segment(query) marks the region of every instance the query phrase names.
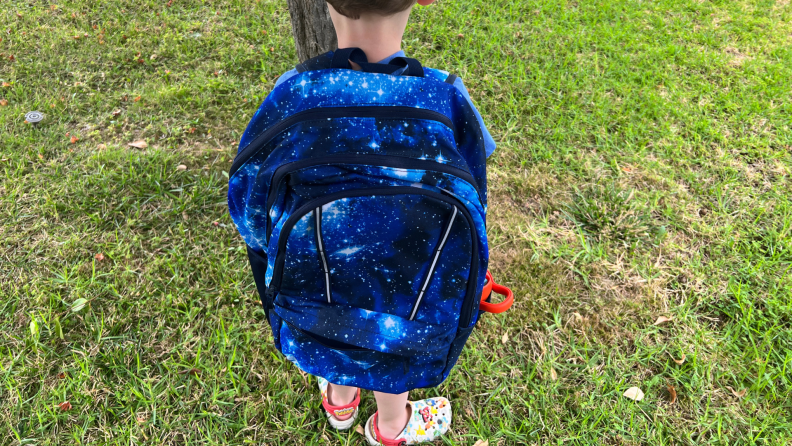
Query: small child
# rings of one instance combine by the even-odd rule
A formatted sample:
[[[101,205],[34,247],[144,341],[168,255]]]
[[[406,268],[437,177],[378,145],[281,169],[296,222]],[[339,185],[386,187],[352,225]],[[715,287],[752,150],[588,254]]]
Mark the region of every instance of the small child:
[[[327,0],[330,6],[329,11],[337,34],[339,48],[361,48],[369,59],[386,64],[395,58],[404,56],[401,46],[402,38],[412,8],[416,0]],[[447,432],[451,418],[451,406],[448,400],[441,397],[431,398],[420,401],[408,401],[408,392],[391,394],[374,391],[378,410],[365,424],[365,434],[370,445],[396,445],[413,444],[431,440]],[[349,429],[357,418],[357,408],[360,402],[360,389],[328,382],[319,377],[319,385],[323,399],[323,404],[331,425],[338,429]],[[472,107],[481,128],[487,157],[495,150],[495,143],[483,123],[480,114]],[[458,77],[453,84],[469,102],[470,96]],[[298,73],[291,69],[279,78],[276,86]],[[418,4],[426,7],[435,0],[417,0]]]

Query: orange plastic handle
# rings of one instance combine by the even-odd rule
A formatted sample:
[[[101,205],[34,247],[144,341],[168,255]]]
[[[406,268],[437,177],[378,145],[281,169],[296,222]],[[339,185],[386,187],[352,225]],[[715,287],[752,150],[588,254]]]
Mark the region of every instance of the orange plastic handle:
[[[502,313],[508,310],[512,305],[514,301],[514,296],[512,290],[502,285],[495,283],[489,270],[486,275],[486,279],[487,281],[484,286],[479,307],[481,311],[484,311],[492,313]],[[505,296],[505,299],[499,303],[494,303],[486,302],[486,300],[492,292]]]

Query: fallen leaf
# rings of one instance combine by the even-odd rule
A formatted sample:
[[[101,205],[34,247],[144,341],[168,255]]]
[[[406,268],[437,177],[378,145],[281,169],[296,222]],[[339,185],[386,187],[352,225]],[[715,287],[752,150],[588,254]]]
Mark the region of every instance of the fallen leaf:
[[[74,312],[78,312],[82,310],[86,305],[88,302],[85,298],[80,298],[75,300],[72,304],[71,311]]]
[[[472,446],[488,446],[489,444],[488,440],[477,440],[475,444]]]
[[[148,145],[145,140],[138,140],[128,144],[128,146],[129,146],[141,149],[145,149],[149,146]]]
[[[669,402],[670,404],[674,404],[676,402],[677,398],[677,394],[674,387],[670,385],[667,385],[667,389],[669,394]]]
[[[179,372],[180,375],[191,374],[195,375],[196,376],[200,374],[200,370],[196,368],[191,368],[193,369],[184,370]]]
[[[365,435],[365,431],[363,427],[359,424],[355,426],[355,431],[361,435]]]
[[[99,144],[97,147],[98,150],[106,150],[107,148],[108,147],[104,144]]]
[[[624,392],[623,396],[635,401],[640,401],[644,398],[644,393],[637,387],[631,387]]]
[[[674,318],[672,317],[659,316],[653,325],[658,326],[660,325],[674,320]]]
[[[464,34],[460,33],[456,36],[459,38],[463,38],[464,36]]]
[[[176,169],[180,171],[184,171],[187,170],[187,166],[182,164],[179,164]]]
[[[58,380],[59,379],[65,379],[66,375],[65,372],[62,372],[57,375]]]
[[[748,389],[741,389],[739,392],[734,390],[732,387],[728,386],[725,387],[730,390],[732,394],[738,398],[741,398],[746,394],[747,390]]]
[[[550,378],[552,381],[556,381],[558,378],[557,373],[555,369],[551,367],[550,372]]]
[[[11,85],[10,83],[6,82],[2,82],[2,87],[7,88],[5,87],[10,87]]]
[[[683,352],[681,359],[678,360],[676,359],[672,356],[671,358],[676,364],[680,365],[684,363],[686,359],[686,356]]]
[[[8,101],[5,99],[0,99],[0,106],[6,106],[8,105]]]
[[[38,158],[43,160],[44,158],[42,154],[38,154]]]
[[[211,223],[213,224],[212,225],[216,227],[219,226],[219,222],[215,221]]]
[[[70,139],[70,143],[73,144],[75,144],[78,140],[79,142],[79,138],[78,138],[74,136],[73,135]]]
[[[501,340],[503,344],[506,344],[508,342],[509,338],[508,334],[506,331],[503,335]]]
[[[120,110],[116,110],[112,112],[112,116],[117,116],[121,114],[121,111]]]
[[[65,401],[59,404],[59,408],[63,411],[67,411],[71,409],[72,407],[72,406],[69,401]]]
[[[138,96],[134,98],[133,101],[135,102],[139,102],[141,100],[141,96]]]
[[[100,252],[93,257],[98,261],[103,261],[105,258],[104,254]]]
[[[143,416],[138,416],[137,415],[136,420],[139,423],[143,423],[147,421],[147,418]]]
[[[195,127],[190,127],[188,130],[188,132],[192,134],[193,133],[197,130],[196,129]]]

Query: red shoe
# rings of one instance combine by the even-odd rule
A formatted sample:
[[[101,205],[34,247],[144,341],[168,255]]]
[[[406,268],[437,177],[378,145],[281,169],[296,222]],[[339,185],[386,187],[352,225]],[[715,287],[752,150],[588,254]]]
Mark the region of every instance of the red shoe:
[[[328,381],[318,376],[318,383],[323,398],[322,405],[326,413],[330,425],[339,430],[345,430],[350,428],[354,423],[358,414],[358,407],[360,403],[360,389],[358,389],[354,400],[348,404],[340,406],[334,406],[330,404],[328,395],[329,385]],[[340,420],[336,417],[342,417],[351,413],[353,415],[349,418],[344,420]]]

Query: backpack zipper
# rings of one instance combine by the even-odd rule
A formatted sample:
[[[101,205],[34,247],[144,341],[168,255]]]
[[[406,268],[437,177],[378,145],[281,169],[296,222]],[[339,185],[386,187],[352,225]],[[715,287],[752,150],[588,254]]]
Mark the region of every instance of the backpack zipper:
[[[321,206],[317,206],[314,210],[315,223],[316,227],[315,232],[316,240],[318,251],[322,261],[322,267],[325,278],[326,292],[327,302],[332,303],[330,287],[330,275],[321,232],[321,221],[322,217]]]
[[[445,202],[457,208],[462,215],[468,222],[471,237],[472,255],[467,288],[459,318],[460,326],[466,327],[470,324],[478,282],[477,278],[479,264],[478,239],[474,222],[469,211],[460,200],[454,197],[436,192],[408,186],[395,186],[388,188],[379,188],[359,189],[338,192],[314,199],[299,207],[284,223],[279,236],[273,274],[268,291],[273,296],[277,294],[281,285],[286,254],[285,249],[289,236],[294,225],[307,213],[330,202],[345,198],[363,196],[408,194],[409,195],[425,195]]]
[[[481,196],[474,177],[468,172],[462,169],[430,160],[420,160],[412,158],[388,155],[378,155],[338,154],[300,160],[284,164],[276,169],[270,182],[265,209],[266,215],[266,224],[265,233],[268,240],[271,230],[271,217],[269,212],[277,197],[275,193],[282,179],[291,172],[318,165],[337,164],[352,164],[405,169],[428,170],[451,174],[464,180],[472,186],[481,200]]]
[[[456,130],[451,119],[441,113],[431,110],[405,106],[358,106],[354,107],[324,107],[305,110],[294,114],[278,122],[255,138],[250,144],[239,152],[234,161],[229,172],[230,177],[252,156],[276,135],[295,124],[304,121],[337,118],[367,118],[396,119],[400,118],[433,120],[442,123],[451,129],[456,136]]]
[[[409,320],[414,320],[416,316],[427,287],[431,281],[436,264],[441,254],[458,212],[458,208],[454,206],[452,215],[443,232],[442,238],[438,246],[435,251],[431,265],[426,277],[423,282],[418,296],[412,308]]]

